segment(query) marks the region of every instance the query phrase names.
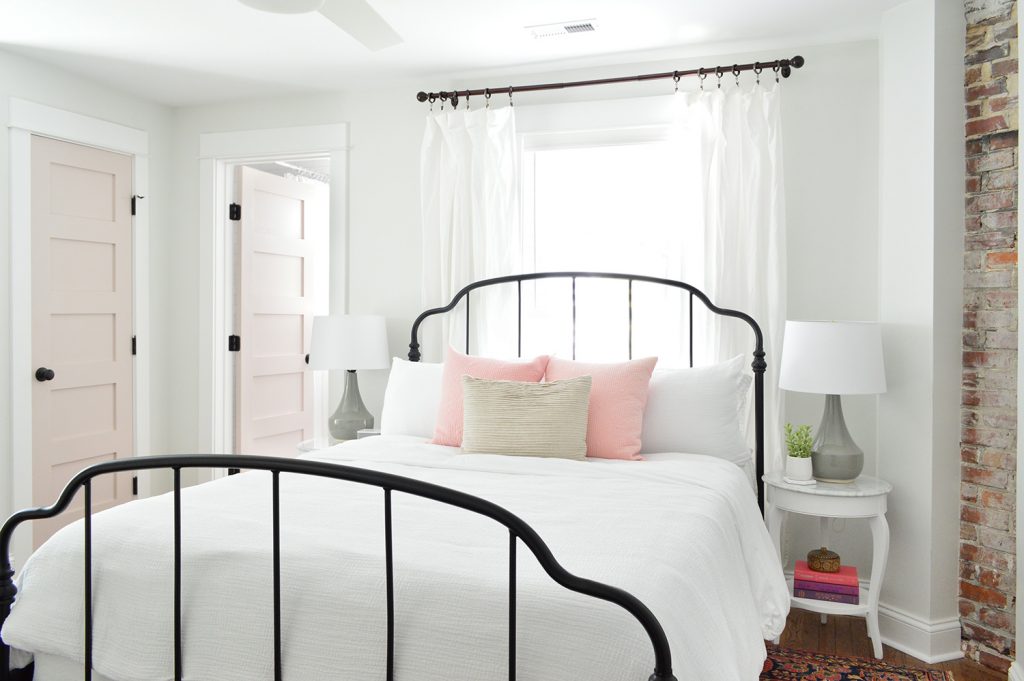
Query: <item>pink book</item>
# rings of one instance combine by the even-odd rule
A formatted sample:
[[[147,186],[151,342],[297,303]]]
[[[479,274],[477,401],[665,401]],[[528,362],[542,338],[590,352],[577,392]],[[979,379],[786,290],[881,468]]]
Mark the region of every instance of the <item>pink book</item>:
[[[859,586],[851,586],[832,584],[822,582],[801,580],[794,580],[794,588],[824,592],[844,594],[856,596],[859,595]]]
[[[794,579],[797,580],[848,586],[859,586],[856,567],[854,566],[841,566],[838,573],[828,573],[812,571],[804,560],[798,560],[795,565],[794,572]]]
[[[794,588],[794,597],[824,601],[851,604],[855,605],[859,603],[859,597],[854,595],[826,592]]]

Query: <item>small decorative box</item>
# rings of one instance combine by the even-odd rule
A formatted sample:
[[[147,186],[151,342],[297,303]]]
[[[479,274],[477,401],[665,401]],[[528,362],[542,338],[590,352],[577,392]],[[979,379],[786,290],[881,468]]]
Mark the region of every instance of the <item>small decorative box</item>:
[[[819,549],[810,551],[807,556],[807,564],[810,569],[817,572],[830,573],[837,573],[840,569],[840,558],[838,554],[829,550],[825,546]]]

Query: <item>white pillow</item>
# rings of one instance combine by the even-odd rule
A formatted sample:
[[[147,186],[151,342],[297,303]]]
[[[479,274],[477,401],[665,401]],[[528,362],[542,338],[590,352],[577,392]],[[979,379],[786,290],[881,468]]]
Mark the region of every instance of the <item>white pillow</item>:
[[[655,370],[651,378],[643,424],[641,453],[666,452],[679,452],[710,455],[741,463],[750,458],[750,451],[745,438],[747,396],[752,378],[744,371],[746,355],[739,355],[723,363],[704,367],[672,370]]]
[[[396,357],[393,362],[385,392],[380,422],[381,435],[405,435],[429,438],[433,437],[441,396],[442,375],[443,363],[410,362]]]

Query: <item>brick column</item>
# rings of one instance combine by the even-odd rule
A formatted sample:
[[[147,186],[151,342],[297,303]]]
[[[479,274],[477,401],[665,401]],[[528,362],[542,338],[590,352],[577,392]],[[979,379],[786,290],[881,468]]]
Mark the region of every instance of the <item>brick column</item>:
[[[966,140],[966,226],[964,268],[963,376],[961,446],[961,521],[959,610],[962,624],[962,644],[965,654],[987,666],[1005,671],[1015,656],[1014,633],[1016,524],[1015,519],[1017,384],[1017,194],[1018,160],[1017,23],[1016,0],[966,0],[967,34],[965,62]]]

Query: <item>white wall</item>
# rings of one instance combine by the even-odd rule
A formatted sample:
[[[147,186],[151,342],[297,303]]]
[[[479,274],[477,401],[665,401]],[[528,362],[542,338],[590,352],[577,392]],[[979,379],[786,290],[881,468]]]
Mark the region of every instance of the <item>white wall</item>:
[[[352,147],[349,170],[349,311],[387,314],[392,354],[405,356],[411,319],[420,311],[419,150],[425,107],[414,100],[416,90],[452,88],[449,82],[431,80],[360,93],[247,101],[181,109],[176,112],[174,169],[177,178],[175,257],[183,268],[193,263],[186,256],[196,248],[197,140],[199,133],[348,121]],[[783,83],[784,129],[790,240],[791,309],[797,317],[820,316],[874,319],[876,312],[876,212],[877,122],[876,43],[863,42],[772,52],[782,54],[803,53],[809,65]],[[195,329],[182,308],[174,340],[179,350],[170,373],[181,378],[175,389],[175,423],[194,423],[195,357],[191,342]],[[671,80],[656,84],[639,84],[519,96],[518,107],[554,101],[642,97],[671,91]],[[360,375],[364,398],[371,412],[379,415],[386,375],[380,371]],[[515,83],[590,77],[616,72],[613,68],[515,75]],[[874,437],[873,406],[850,405],[850,427],[861,428],[866,451]],[[669,70],[710,63],[708,58],[621,66],[619,71]],[[821,253],[843,252],[848,279],[831,277],[836,265]],[[194,276],[186,276],[177,307],[195,299]],[[766,56],[762,53],[709,58],[723,64]],[[821,408],[812,401],[803,420],[816,423]],[[176,435],[185,449],[193,435],[184,429]],[[696,87],[692,79],[682,87]]]
[[[149,182],[151,190],[145,200],[150,202],[151,258],[152,285],[150,291],[150,303],[154,311],[163,309],[173,287],[168,261],[161,256],[169,224],[170,200],[168,188],[171,184],[168,163],[170,144],[171,111],[164,107],[147,102],[30,59],[0,51],[0,283],[0,387],[0,484],[0,514],[10,510],[12,448],[10,390],[12,371],[10,356],[10,267],[9,138],[7,129],[10,97],[23,99],[136,128],[149,132]],[[138,342],[149,344],[153,354],[151,406],[153,411],[152,436],[154,451],[165,451],[167,433],[176,426],[163,417],[167,410],[170,378],[165,372],[170,348],[164,341],[165,333],[173,321],[156,311],[152,317],[151,338],[140,338]]]
[[[881,620],[883,636],[908,637],[907,623],[931,628],[934,635],[914,641],[915,655],[926,659],[959,654],[959,627],[956,602],[959,457],[960,345],[962,299],[963,173],[962,64],[960,60],[965,33],[962,8],[934,0],[912,0],[884,13],[880,43],[881,120],[879,298],[889,390],[878,402],[878,473],[893,483],[888,516],[892,531],[890,566],[882,593],[883,602],[899,617]]]

